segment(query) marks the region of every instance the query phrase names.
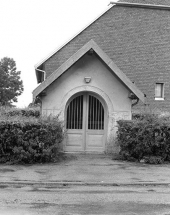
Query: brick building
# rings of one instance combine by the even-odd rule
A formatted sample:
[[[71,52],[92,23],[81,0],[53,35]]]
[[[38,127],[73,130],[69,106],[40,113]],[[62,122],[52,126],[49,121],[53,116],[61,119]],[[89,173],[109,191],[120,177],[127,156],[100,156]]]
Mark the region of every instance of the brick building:
[[[82,100],[82,105],[84,106],[84,101],[90,99],[87,103],[86,109],[90,111],[90,100],[93,107],[97,110],[100,104],[109,117],[107,122],[101,122],[102,111],[97,112],[100,117],[99,124],[104,123],[107,130],[103,136],[98,133],[89,136],[85,136],[89,128],[89,118],[87,120],[87,126],[83,133],[76,133],[74,126],[69,134],[70,142],[83,139],[84,142],[80,145],[75,146],[65,143],[66,151],[73,151],[96,150],[95,146],[90,147],[90,137],[92,142],[98,142],[102,139],[101,143],[102,147],[98,146],[97,151],[108,151],[110,146],[114,148],[110,139],[115,135],[116,128],[111,132],[112,128],[116,126],[116,120],[120,118],[131,119],[131,109],[130,94],[135,95],[134,99],[141,100],[133,107],[138,109],[146,107],[153,110],[170,111],[170,25],[170,0],[126,0],[126,3],[120,1],[116,3],[111,2],[111,6],[99,17],[63,46],[48,56],[42,61],[35,66],[38,83],[42,83],[33,91],[34,100],[38,96],[42,101],[42,112],[51,113],[56,111],[56,113],[62,110],[67,126],[71,126],[67,120],[67,115],[71,115],[69,111],[73,112],[71,105],[75,105],[75,109],[78,117],[75,116],[75,124],[78,119],[81,111],[81,96],[84,96]],[[109,75],[111,70],[115,79],[112,80],[112,87],[108,82],[112,79]],[[62,94],[67,87],[68,92],[59,101]],[[146,94],[145,104],[141,103],[144,101],[143,94]],[[58,104],[53,101],[58,97]],[[68,74],[73,74],[71,80]],[[105,80],[104,85],[99,80]],[[76,86],[73,79],[78,81]],[[109,90],[105,88],[108,83]],[[81,79],[86,81],[81,84]],[[106,81],[105,76],[110,77]],[[78,128],[83,126],[77,124]],[[111,102],[109,106],[109,97]],[[89,93],[94,92],[91,96]],[[74,86],[74,90],[70,88]],[[89,80],[84,79],[89,77]],[[76,94],[82,92],[82,94]]]
[[[42,73],[38,69],[46,71],[46,78],[50,75],[58,68],[86,43],[90,40],[93,39],[100,47],[114,62],[146,96],[146,104],[153,108],[159,109],[163,111],[169,111],[170,101],[170,23],[170,0],[126,0],[127,4],[120,1],[114,5],[88,26],[71,40],[55,52],[50,55],[43,61],[36,65],[36,70],[38,82],[41,82],[42,78]]]

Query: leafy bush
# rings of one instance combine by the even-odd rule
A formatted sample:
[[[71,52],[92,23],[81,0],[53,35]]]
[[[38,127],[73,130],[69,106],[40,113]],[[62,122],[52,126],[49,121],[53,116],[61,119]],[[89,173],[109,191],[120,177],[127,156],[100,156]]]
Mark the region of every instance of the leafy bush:
[[[21,117],[17,121],[17,117],[12,118],[8,119],[1,119],[0,122],[0,162],[3,163],[8,161],[14,163],[33,163],[50,162],[55,161],[59,158],[60,144],[63,139],[63,127],[57,116],[56,118],[51,118],[37,119],[33,117]]]
[[[162,163],[165,161],[170,161],[170,121],[160,117],[156,115],[148,115],[147,117],[143,117],[142,119],[127,121],[122,120],[118,121],[118,126],[117,137],[118,143],[120,147],[120,154],[122,158],[127,160],[134,161],[134,160],[143,161],[147,163]]]
[[[152,156],[148,157],[144,157],[144,161],[145,163],[154,164],[161,164],[165,161],[164,160],[162,157],[158,156]]]
[[[17,116],[32,117],[36,117],[36,118],[40,117],[40,109],[39,107],[35,108],[25,108],[21,109],[17,108],[5,108],[1,107],[1,112],[0,110],[1,116],[8,116],[6,117]]]
[[[132,115],[132,119],[135,120],[152,120],[156,118],[157,116],[158,118],[158,114],[150,113],[149,113],[145,112],[147,113],[133,113]]]

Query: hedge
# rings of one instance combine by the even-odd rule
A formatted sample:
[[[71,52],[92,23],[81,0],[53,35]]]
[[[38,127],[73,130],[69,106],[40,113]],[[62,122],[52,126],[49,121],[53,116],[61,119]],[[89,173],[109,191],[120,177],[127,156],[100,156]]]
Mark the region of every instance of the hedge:
[[[120,148],[120,152],[121,158],[126,160],[133,161],[139,161],[149,163],[162,163],[165,161],[170,161],[170,121],[153,115],[148,115],[147,117],[143,117],[138,120],[134,120],[128,121],[122,120],[118,121],[117,141]]]
[[[1,108],[1,115],[4,115],[9,117],[14,116],[19,116],[30,117],[34,117],[39,118],[40,116],[40,110],[39,106],[38,108],[26,108],[22,109],[16,108],[6,108],[6,109],[2,107]]]
[[[63,133],[63,129],[62,122],[59,121],[58,117],[52,119],[48,118],[44,119],[37,119],[29,117],[30,118],[19,117],[21,118],[1,119],[0,122],[0,162],[3,163],[7,162],[14,163],[28,163],[28,164],[32,163],[53,162],[59,159],[60,149],[60,143],[62,142],[64,134]]]

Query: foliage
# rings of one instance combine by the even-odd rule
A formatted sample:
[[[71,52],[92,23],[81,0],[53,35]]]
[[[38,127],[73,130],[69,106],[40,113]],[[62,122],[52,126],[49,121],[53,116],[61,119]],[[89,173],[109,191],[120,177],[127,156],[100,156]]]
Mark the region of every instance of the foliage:
[[[21,72],[16,70],[16,64],[14,60],[12,58],[4,57],[4,58],[0,60],[0,104],[3,105],[11,105],[13,101],[14,102],[17,102],[17,98],[23,91],[23,83],[21,79],[20,81],[20,76]]]
[[[49,118],[51,117],[40,119],[42,118],[28,117],[24,117],[18,116],[18,120],[15,115],[15,117],[10,117],[10,119],[1,119],[0,122],[0,162],[2,163],[6,162],[17,163],[36,163],[49,162],[53,162],[59,159],[60,144],[63,139],[63,128],[62,124],[59,120],[58,117],[54,118]]]
[[[143,119],[147,120],[151,119],[151,120],[159,115],[154,113],[149,113],[145,112],[147,113],[133,113],[132,115],[132,119],[135,120],[145,120]]]
[[[162,163],[165,161],[170,161],[170,120],[156,115],[147,115],[146,117],[142,117],[135,120],[128,121],[122,120],[118,121],[117,141],[120,147],[120,154],[122,157],[124,159],[132,161],[137,160],[142,162],[151,163]]]
[[[40,103],[32,102],[28,105],[28,108],[35,108],[39,107],[40,108],[41,107],[41,103],[39,102]]]
[[[40,109],[39,107],[33,108],[21,108],[23,109],[17,108],[4,108],[3,106],[1,107],[0,108],[0,115],[3,116],[7,116],[8,118],[13,116],[17,116],[32,117],[36,117],[36,118],[40,117]]]

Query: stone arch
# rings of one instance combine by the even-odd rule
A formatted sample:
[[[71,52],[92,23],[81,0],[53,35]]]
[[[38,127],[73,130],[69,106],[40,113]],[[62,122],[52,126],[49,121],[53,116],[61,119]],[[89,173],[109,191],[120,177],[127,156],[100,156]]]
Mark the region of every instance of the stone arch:
[[[108,115],[111,115],[114,111],[113,105],[109,97],[105,92],[98,88],[97,87],[84,85],[85,86],[81,86],[74,88],[67,93],[63,98],[61,104],[60,109],[62,113],[61,112],[63,120],[64,118],[64,114],[66,105],[71,97],[76,94],[80,92],[86,92],[86,91],[90,92],[95,93],[101,97],[102,99],[106,104],[108,112]]]

